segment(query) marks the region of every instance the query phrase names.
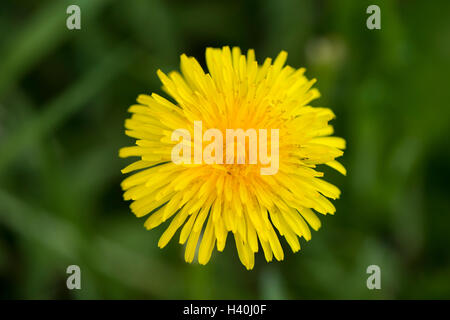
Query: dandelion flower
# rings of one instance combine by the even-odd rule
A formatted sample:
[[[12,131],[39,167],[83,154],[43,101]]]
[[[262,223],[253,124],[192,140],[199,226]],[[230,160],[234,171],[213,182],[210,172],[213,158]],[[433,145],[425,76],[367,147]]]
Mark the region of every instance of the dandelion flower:
[[[243,55],[238,47],[206,48],[207,73],[193,57],[181,56],[181,72],[172,72],[166,75],[161,70],[157,72],[169,100],[157,94],[138,96],[136,105],[130,107],[131,118],[125,121],[126,135],[136,139],[136,145],[122,148],[119,153],[120,157],[138,157],[137,161],[124,168],[121,173],[137,172],[123,180],[124,200],[132,200],[130,208],[137,217],[149,216],[143,225],[150,230],[169,220],[167,228],[159,240],[158,246],[163,249],[180,228],[179,243],[186,244],[185,259],[190,264],[197,253],[199,264],[208,264],[215,246],[219,252],[224,250],[228,234],[232,233],[240,261],[248,270],[254,267],[254,256],[261,248],[267,261],[285,259],[279,235],[283,237],[294,253],[301,249],[299,239],[311,240],[310,227],[316,231],[322,225],[316,213],[335,214],[335,208],[329,199],[339,199],[340,189],[322,179],[323,173],[317,170],[319,165],[327,165],[345,175],[347,170],[335,159],[342,155],[346,144],[344,139],[332,136],[333,128],[329,123],[335,116],[329,108],[311,107],[309,103],[320,96],[319,91],[312,87],[316,80],[304,77],[305,68],[298,69],[285,65],[287,53],[282,51],[274,61],[268,57],[262,65],[257,63],[253,49]],[[270,175],[261,174],[261,164],[197,163],[174,163],[171,156],[173,148],[180,142],[172,139],[173,131],[182,128],[195,135],[194,121],[202,121],[201,134],[211,127],[224,133],[228,129],[279,129],[279,163],[277,173]],[[200,147],[203,151],[207,144],[204,140]]]

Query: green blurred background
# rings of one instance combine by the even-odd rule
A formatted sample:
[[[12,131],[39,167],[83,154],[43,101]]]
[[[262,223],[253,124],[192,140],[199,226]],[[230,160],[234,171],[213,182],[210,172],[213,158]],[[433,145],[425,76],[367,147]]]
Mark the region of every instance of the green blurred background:
[[[0,6],[0,299],[120,299],[375,299],[450,298],[450,201],[449,98],[450,52],[450,1],[273,0],[253,1],[155,1],[72,0],[68,1],[2,0]],[[135,218],[122,198],[120,169],[131,161],[118,158],[118,149],[134,142],[124,135],[123,122],[128,115],[126,111],[140,93],[162,92],[155,71],[178,69],[179,54],[193,55],[203,63],[205,46],[239,45],[243,50],[254,48],[259,61],[284,49],[289,52],[288,65],[307,68],[307,77],[316,77],[323,96],[312,105],[332,107],[338,118],[333,121],[337,135],[347,138],[348,148],[342,160],[348,170],[347,178],[326,170],[327,179],[343,190],[335,216],[321,217],[322,226],[295,256],[283,242],[286,253],[285,261],[267,264],[259,253],[254,270],[249,272],[239,262],[234,243],[230,238],[223,253],[214,252],[209,265],[186,264],[176,238],[162,251],[156,245],[167,224],[149,232],[144,229],[142,220]],[[80,265],[82,289],[70,291],[66,288],[66,267],[72,264]],[[77,3],[81,8],[81,30],[66,29],[66,7]],[[366,269],[371,263],[381,267],[381,290],[368,290]],[[366,9],[372,3],[381,7],[381,30],[368,30]]]

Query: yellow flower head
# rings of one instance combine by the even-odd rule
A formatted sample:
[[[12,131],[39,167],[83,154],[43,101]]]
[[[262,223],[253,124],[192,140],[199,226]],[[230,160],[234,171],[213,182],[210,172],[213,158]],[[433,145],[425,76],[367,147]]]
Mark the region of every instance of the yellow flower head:
[[[193,261],[201,234],[198,252],[199,264],[207,264],[215,245],[220,252],[224,249],[228,233],[232,232],[240,260],[248,270],[254,267],[254,253],[261,247],[267,261],[284,259],[284,254],[277,232],[284,237],[294,253],[300,249],[299,236],[309,241],[311,237],[309,226],[316,230],[322,225],[315,212],[326,214],[335,212],[334,205],[326,198],[337,199],[341,193],[337,187],[321,179],[323,173],[316,170],[317,165],[325,164],[346,175],[345,168],[334,159],[344,154],[345,140],[333,136],[333,127],[327,123],[335,117],[331,109],[308,106],[310,102],[321,95],[312,87],[316,79],[308,80],[304,75],[305,69],[296,69],[285,65],[287,53],[282,51],[274,61],[268,58],[259,66],[251,49],[243,56],[239,48],[206,49],[207,74],[194,58],[181,55],[181,73],[172,72],[167,75],[158,70],[158,75],[173,102],[155,94],[138,96],[138,104],[130,106],[131,118],[125,121],[126,135],[137,139],[136,146],[121,148],[120,157],[136,156],[140,159],[123,169],[124,173],[140,170],[123,180],[124,199],[133,201],[129,207],[137,217],[149,216],[145,223],[146,229],[151,229],[170,219],[170,224],[159,240],[158,247],[164,247],[181,227],[179,242],[186,245],[185,259],[188,263]],[[241,140],[236,136],[237,146],[227,137],[230,129],[244,134]],[[182,155],[183,161],[174,161],[174,154]],[[203,160],[208,152],[215,161]],[[271,166],[275,169],[268,173],[262,173]],[[267,140],[261,139],[264,128]],[[193,136],[195,141],[184,139]],[[239,144],[244,145],[239,153]],[[256,155],[256,159],[251,160],[251,155]]]

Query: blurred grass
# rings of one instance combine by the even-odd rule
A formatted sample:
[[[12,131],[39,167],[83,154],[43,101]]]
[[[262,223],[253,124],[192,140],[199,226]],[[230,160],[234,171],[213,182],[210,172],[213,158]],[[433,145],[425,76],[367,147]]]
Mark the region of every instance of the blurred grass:
[[[0,145],[0,174],[4,169],[14,158],[18,153],[31,144],[44,138],[61,123],[89,101],[114,76],[124,68],[125,61],[132,56],[123,54],[124,49],[115,49],[118,51],[113,53],[91,71],[82,79],[78,83],[74,83],[68,90],[58,97],[47,106],[44,106],[42,113],[33,116],[14,132]]]
[[[450,22],[447,17],[450,3],[438,0],[432,4],[419,1],[317,1],[309,0],[189,1],[42,1],[21,0],[0,3],[0,298],[191,298],[195,299],[224,298],[308,299],[312,298],[357,299],[416,298],[449,298],[450,261],[448,229],[450,222],[450,152],[446,138],[450,132],[449,94],[447,76],[450,70]],[[210,265],[184,264],[182,249],[174,240],[163,252],[156,247],[165,225],[148,233],[121,198],[120,170],[128,162],[117,157],[117,149],[132,142],[122,134],[126,110],[139,93],[162,92],[155,74],[157,67],[167,71],[177,68],[179,55],[184,52],[203,60],[205,46],[239,45],[244,50],[254,47],[259,60],[285,49],[289,52],[288,64],[296,67],[305,66],[309,77],[316,77],[323,97],[314,105],[331,107],[338,116],[334,123],[337,134],[346,138],[349,145],[343,160],[348,170],[347,178],[326,170],[326,176],[343,190],[342,198],[336,202],[337,215],[322,218],[322,229],[294,255],[286,249],[285,262],[267,264],[258,255],[254,271],[248,272],[240,264],[231,240],[223,253],[214,252]],[[77,263],[82,269],[82,291],[68,291],[65,286],[66,266]],[[370,31],[365,28],[365,10],[370,3],[381,6],[382,31]],[[75,3],[81,6],[82,30],[70,31],[65,28],[66,6]],[[382,291],[369,291],[366,287],[366,267],[372,264],[380,265],[382,272]]]

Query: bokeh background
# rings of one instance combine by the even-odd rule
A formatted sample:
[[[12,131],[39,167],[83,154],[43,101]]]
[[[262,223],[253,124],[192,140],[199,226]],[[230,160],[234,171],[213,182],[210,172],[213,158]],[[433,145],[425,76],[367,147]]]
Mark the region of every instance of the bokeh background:
[[[58,1],[2,0],[0,6],[0,298],[7,299],[425,299],[450,299],[450,150],[449,145],[450,1],[264,0],[260,1],[160,0],[139,1],[85,0]],[[156,245],[166,225],[147,232],[122,199],[120,171],[131,159],[118,159],[118,149],[134,142],[124,135],[123,122],[128,115],[126,111],[140,93],[162,92],[155,73],[158,67],[165,71],[178,69],[179,54],[186,53],[203,62],[206,46],[238,45],[244,50],[254,48],[259,61],[284,49],[289,52],[288,65],[307,68],[307,77],[316,77],[323,96],[312,105],[332,107],[338,118],[333,121],[337,135],[347,138],[348,148],[342,160],[348,170],[347,178],[328,170],[325,176],[343,190],[335,216],[321,217],[322,229],[313,233],[311,242],[301,241],[302,250],[294,256],[285,244],[286,261],[267,264],[260,253],[253,271],[247,271],[240,263],[231,236],[223,253],[215,252],[208,266],[184,263],[182,248],[175,239],[162,251]],[[81,266],[82,289],[70,291],[66,288],[66,267],[72,264]],[[77,3],[81,8],[81,30],[66,29],[66,7]],[[381,7],[382,30],[368,30],[366,9],[372,3]],[[381,290],[368,290],[366,268],[373,263],[381,267]]]

